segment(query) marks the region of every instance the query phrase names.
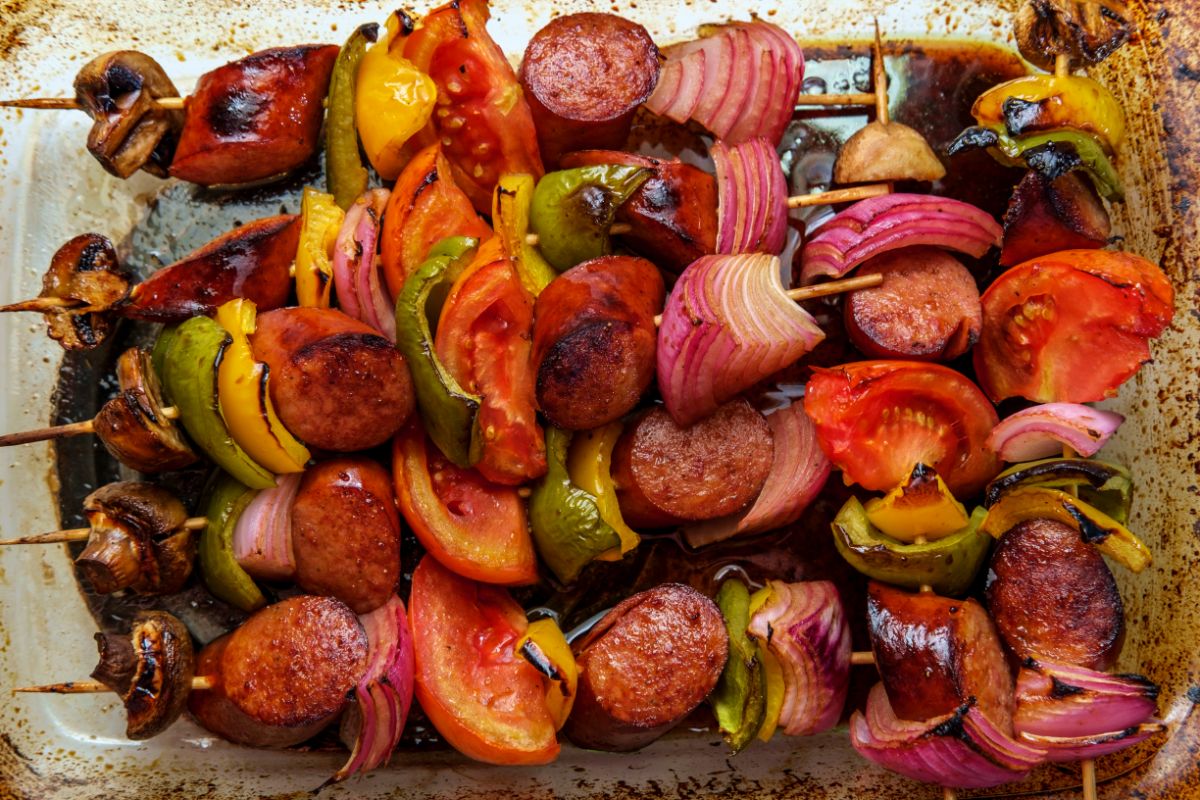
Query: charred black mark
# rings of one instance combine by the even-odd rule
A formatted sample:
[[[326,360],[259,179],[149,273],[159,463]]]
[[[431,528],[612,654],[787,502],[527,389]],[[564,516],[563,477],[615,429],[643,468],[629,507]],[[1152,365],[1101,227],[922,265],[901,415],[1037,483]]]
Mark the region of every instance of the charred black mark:
[[[219,97],[213,102],[209,110],[208,119],[210,125],[216,135],[227,137],[249,133],[255,129],[257,118],[269,106],[269,99],[260,94],[243,88],[238,88]]]
[[[1181,79],[1193,81],[1200,81],[1200,69],[1194,68],[1185,63],[1176,67],[1175,72],[1175,76]]]

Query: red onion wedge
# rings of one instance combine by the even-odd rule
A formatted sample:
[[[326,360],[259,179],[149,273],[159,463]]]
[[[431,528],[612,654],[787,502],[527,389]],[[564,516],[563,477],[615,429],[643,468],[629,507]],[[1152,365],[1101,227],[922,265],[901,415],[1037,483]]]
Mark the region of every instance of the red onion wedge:
[[[988,447],[1006,462],[1014,463],[1045,458],[1060,454],[1065,444],[1083,457],[1094,456],[1117,430],[1124,420],[1122,415],[1081,404],[1064,402],[1041,404],[1018,412],[1002,420],[993,430],[987,440]]]
[[[291,473],[276,476],[276,486],[259,492],[246,507],[236,522],[232,538],[233,553],[238,564],[253,578],[271,581],[294,580],[296,566],[293,552],[291,512],[302,478],[302,473]]]
[[[368,663],[365,672],[356,685],[354,700],[343,718],[340,734],[343,741],[352,751],[349,760],[326,784],[340,781],[352,775],[371,770],[386,764],[400,739],[414,697],[414,653],[411,633],[403,602],[395,594],[385,605],[359,618],[368,637]]]
[[[648,110],[680,123],[692,119],[704,126],[717,138],[735,144],[763,136],[769,143],[778,142],[791,118],[804,70],[803,54],[796,41],[776,25],[759,20],[706,27],[700,39],[666,48],[663,52],[667,59],[654,92],[646,102]]]
[[[1164,728],[1156,719],[1158,687],[1141,675],[1112,675],[1080,667],[1045,661],[1028,660],[1018,674],[1014,726],[1018,739],[1045,750],[1049,761],[1068,761],[1098,757],[1137,743]]]
[[[778,724],[787,735],[810,735],[829,729],[840,720],[848,689],[851,648],[851,638],[847,619],[836,587],[829,581],[810,581],[791,583],[769,581],[769,598],[751,617],[747,630],[749,635],[765,643],[783,670],[784,692]]]
[[[709,151],[715,163],[718,192],[718,216],[717,253],[729,254],[757,252],[777,254],[782,250],[786,240],[788,211],[786,203],[788,188],[775,147],[761,137],[731,147],[717,141]]]
[[[360,196],[347,212],[335,243],[333,269],[338,305],[342,311],[368,324],[394,343],[396,339],[394,306],[383,286],[376,253],[382,217],[390,192],[385,189],[373,189]]]
[[[994,725],[972,704],[965,705],[953,713],[923,721],[900,720],[891,708],[883,683],[878,683],[871,689],[865,713],[855,711],[849,725],[852,746],[864,757],[892,771],[914,780],[957,788],[986,788],[1023,779],[1043,758],[1042,751],[1014,740]]]
[[[823,488],[832,470],[831,462],[820,448],[814,424],[805,412],[802,400],[795,400],[788,406],[773,412],[766,417],[773,434],[775,456],[770,472],[759,496],[748,510],[731,516],[695,524],[684,528],[684,535],[689,545],[697,548],[735,536],[774,530],[797,521]]]
[[[841,277],[863,262],[880,253],[916,245],[932,245],[964,253],[977,258],[1001,243],[1003,232],[999,224],[986,212],[962,201],[929,195],[897,193],[862,200],[834,216],[818,228],[802,250],[802,283],[808,284],[820,276]]]
[[[664,309],[657,344],[657,381],[667,409],[678,425],[686,427],[716,410],[721,404],[800,358],[825,337],[811,316],[786,296],[781,280],[779,259],[774,256],[752,254],[735,256],[705,256],[694,262],[680,275]]]

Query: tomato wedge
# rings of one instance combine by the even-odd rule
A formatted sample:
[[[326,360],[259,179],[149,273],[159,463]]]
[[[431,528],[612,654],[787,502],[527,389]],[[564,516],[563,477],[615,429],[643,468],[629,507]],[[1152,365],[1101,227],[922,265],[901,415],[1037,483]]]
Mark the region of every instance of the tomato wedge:
[[[1027,261],[1004,272],[982,296],[983,320],[981,336],[972,356],[981,387],[996,402],[1015,395],[1037,402],[1093,402],[1109,397],[1150,358],[1149,340],[1160,335],[1174,317],[1174,290],[1159,266],[1134,254],[1090,249],[1059,252]]]
[[[393,472],[401,513],[425,549],[447,568],[472,580],[507,585],[526,585],[537,581],[537,563],[524,505],[515,488],[489,483],[475,469],[463,469],[448,461],[436,447],[430,444],[419,419],[415,413],[393,440]]]
[[[871,490],[890,491],[908,478],[917,462],[935,469],[958,499],[977,494],[999,469],[997,458],[985,445],[988,434],[999,421],[994,407],[969,379],[949,368],[932,363],[897,361],[864,361],[831,368],[816,368],[806,387],[805,408],[815,424],[820,445],[833,463],[843,471],[845,480]]]
[[[504,589],[472,582],[451,572],[427,555],[414,570],[409,608],[411,616],[415,659],[416,698],[432,724],[451,745],[470,758],[493,764],[545,764],[554,760],[559,752],[554,720],[546,700],[546,685],[539,671],[514,649],[529,626],[523,611]]]
[[[494,188],[502,174],[528,173],[539,179],[543,173],[532,115],[514,71],[499,46],[491,39],[485,27],[490,15],[486,0],[455,0],[425,15],[404,41],[403,55],[434,80],[438,88],[437,107],[428,125],[413,138],[420,147],[442,141],[456,180],[481,214],[490,214]]]
[[[405,281],[424,261],[433,245],[447,237],[464,236],[478,238],[481,242],[492,236],[492,231],[476,212],[466,194],[455,184],[450,164],[442,152],[440,144],[433,144],[418,152],[406,166],[398,178],[389,199],[384,216],[381,238],[381,253],[384,275],[393,301],[398,297]]]
[[[537,422],[535,406],[535,379],[531,357],[532,345],[533,302],[510,261],[503,259],[469,266],[454,284],[442,312],[435,338],[435,352],[451,374],[464,388],[482,397],[476,423],[483,434],[482,456],[476,467],[489,481],[516,486],[544,475],[547,469],[544,435]]]

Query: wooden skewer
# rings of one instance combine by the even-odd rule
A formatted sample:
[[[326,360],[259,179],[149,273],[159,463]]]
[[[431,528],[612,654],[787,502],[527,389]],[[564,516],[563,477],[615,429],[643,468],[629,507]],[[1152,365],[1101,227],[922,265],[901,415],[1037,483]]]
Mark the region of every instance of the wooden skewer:
[[[869,651],[857,651],[852,652],[850,661],[851,665],[861,666],[866,665],[874,665],[875,663],[873,652]]]
[[[796,106],[842,106],[873,105],[876,101],[874,93],[851,93],[849,94],[802,94],[797,97]]]
[[[884,125],[888,124],[890,120],[888,105],[888,81],[882,51],[881,35],[877,18],[874,23],[875,33],[872,64],[874,84],[874,91],[876,110],[876,121]]]
[[[81,110],[85,108],[74,98],[25,98],[27,99],[6,100],[0,101],[0,107],[45,110]],[[155,103],[164,109],[173,110],[179,110],[184,108],[187,99],[183,97],[162,97],[153,99]]]
[[[0,546],[31,544],[40,544],[82,541],[87,539],[91,532],[91,528],[78,528],[55,531],[46,533],[4,540],[0,540]],[[209,520],[205,517],[194,517],[186,519],[180,529],[190,531],[199,530],[207,526]]]
[[[1070,58],[1068,54],[1057,54],[1055,60],[1054,71],[1055,77],[1064,77],[1071,75],[1070,64]]]
[[[71,681],[37,686],[19,687],[10,690],[14,693],[53,693],[58,694],[97,693],[112,692],[111,688],[100,682],[88,680],[89,681]],[[215,680],[210,676],[194,676],[190,688],[194,691],[211,689],[215,684]]]
[[[50,439],[89,434],[94,433],[94,420],[86,420],[78,422],[4,435],[0,435],[0,447],[31,443]],[[173,406],[162,408],[162,415],[167,419],[176,419],[180,416],[178,409]]]
[[[948,787],[943,787],[943,800],[956,800],[957,796],[955,792],[952,788]]]
[[[789,290],[785,294],[792,300],[801,301],[879,286],[882,282],[882,274],[872,274],[821,283]],[[658,315],[653,319],[656,326],[661,325],[662,315]]]

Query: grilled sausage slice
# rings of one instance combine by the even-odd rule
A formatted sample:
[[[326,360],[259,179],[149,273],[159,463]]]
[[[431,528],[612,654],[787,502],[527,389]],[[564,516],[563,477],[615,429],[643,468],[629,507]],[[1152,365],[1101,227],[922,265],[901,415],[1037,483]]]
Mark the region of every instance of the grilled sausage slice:
[[[548,169],[556,167],[563,153],[588,148],[622,148],[628,137],[636,109],[653,93],[659,74],[658,50],[644,27],[612,14],[587,12],[557,17],[535,34],[525,50],[519,77],[534,119],[541,156]]]
[[[538,298],[535,307],[533,362],[537,371],[537,402],[542,412],[556,426],[572,430],[589,430],[611,422],[632,410],[654,377],[657,333],[653,317],[662,309],[665,291],[661,276],[655,266],[644,259],[626,256],[605,256],[573,267],[551,282]]]
[[[575,648],[580,671],[576,700],[565,729],[569,738],[580,747],[621,752],[640,749],[667,732],[703,701],[715,686],[728,656],[728,638],[721,613],[711,600],[690,587],[679,584],[664,584],[626,599],[611,610]]]
[[[1040,658],[1100,670],[1110,669],[1119,654],[1124,632],[1123,606],[1113,575],[1098,550],[1083,540],[1078,531],[1055,520],[1039,519],[1023,522],[1004,534],[994,552],[987,575],[987,602],[1001,636],[1015,656]]]
[[[662,406],[651,409],[629,424],[614,448],[612,472],[623,517],[634,527],[661,527],[687,520],[711,519],[731,514],[745,507],[759,495],[775,457],[772,432],[765,418],[746,401],[737,400],[721,406],[714,414],[687,428],[680,428]]]
[[[868,589],[868,628],[876,664],[895,714],[902,719],[921,720],[952,712],[972,697],[985,715],[1004,732],[1011,733],[1014,690],[1013,679],[996,631],[985,609],[975,599],[957,600],[939,596],[931,592],[911,593],[872,581]]]
[[[337,717],[347,702],[347,696],[366,668],[368,639],[358,619],[346,605],[335,599],[303,595],[291,598],[256,612],[240,628],[211,642],[198,655],[195,674],[212,680],[212,688],[190,692],[188,710],[204,728],[232,742],[257,747],[288,747],[309,739]]]
[[[312,447],[339,452],[352,452],[376,446],[390,439],[412,412],[415,404],[412,382],[405,360],[390,342],[365,324],[333,309],[288,308],[259,315],[251,342],[255,358],[266,363],[270,370],[270,395],[280,418],[289,431]]]
[[[292,534],[296,565],[296,582],[305,592],[336,597],[358,614],[365,614],[386,603],[394,593],[400,570],[400,523],[390,473],[376,462],[360,457],[348,457],[322,462],[306,470],[292,508]]]

